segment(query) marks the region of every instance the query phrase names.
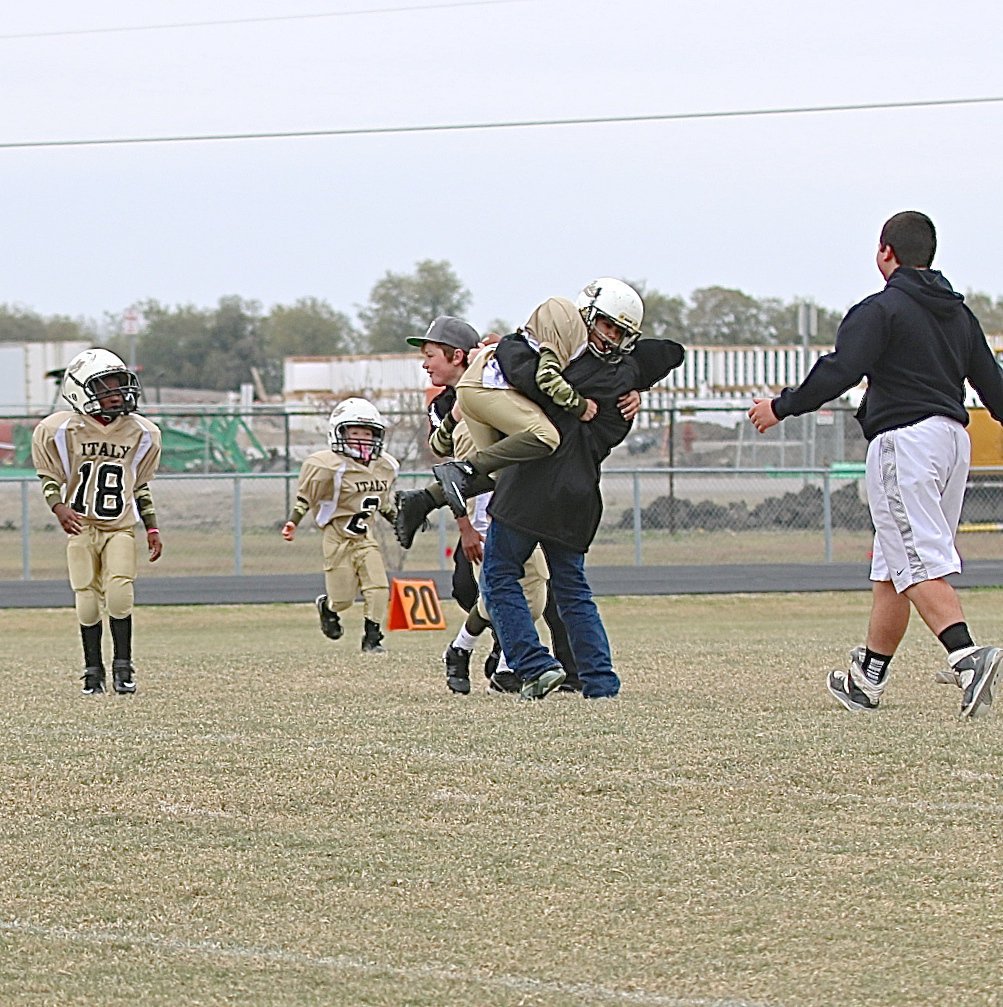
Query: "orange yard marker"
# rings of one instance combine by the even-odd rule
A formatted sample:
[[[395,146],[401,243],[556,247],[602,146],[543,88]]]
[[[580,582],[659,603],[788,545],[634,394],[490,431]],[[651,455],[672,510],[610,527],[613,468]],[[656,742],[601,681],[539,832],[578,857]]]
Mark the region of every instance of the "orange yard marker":
[[[392,578],[390,585],[390,602],[387,620],[387,630],[446,630],[446,622],[438,598],[434,582],[430,579],[406,579]]]

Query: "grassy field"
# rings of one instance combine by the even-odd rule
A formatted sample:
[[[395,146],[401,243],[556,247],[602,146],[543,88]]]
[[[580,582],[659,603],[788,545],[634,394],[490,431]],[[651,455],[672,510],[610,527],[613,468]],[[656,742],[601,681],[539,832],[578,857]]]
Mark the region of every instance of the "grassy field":
[[[959,692],[932,682],[942,649],[917,623],[909,632],[879,714],[850,716],[828,699],[820,679],[862,635],[869,601],[864,593],[805,596],[613,599],[602,602],[625,686],[619,701],[593,704],[565,695],[528,705],[481,691],[459,698],[446,692],[438,661],[447,633],[391,633],[386,656],[360,656],[361,612],[346,615],[347,637],[334,644],[321,637],[310,606],[147,608],[137,613],[138,694],[80,698],[77,635],[70,610],[0,612],[8,673],[0,801],[0,1003],[7,1005],[576,1005],[654,1005],[658,1007],[999,1004],[1003,987],[1003,713],[964,725],[956,720]],[[968,591],[963,600],[979,637],[1003,639],[1003,591]]]

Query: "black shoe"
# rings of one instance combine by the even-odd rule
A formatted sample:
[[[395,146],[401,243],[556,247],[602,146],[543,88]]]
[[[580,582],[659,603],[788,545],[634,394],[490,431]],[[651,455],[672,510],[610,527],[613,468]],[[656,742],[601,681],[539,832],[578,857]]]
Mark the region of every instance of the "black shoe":
[[[576,673],[575,675],[567,675],[565,679],[558,688],[558,692],[575,693],[581,693],[584,685]]]
[[[468,462],[455,460],[432,466],[432,472],[441,487],[446,498],[446,502],[455,517],[467,516],[466,499],[469,494],[471,484],[477,472]]]
[[[846,709],[852,712],[872,712],[878,709],[879,703],[866,695],[855,683],[850,672],[836,669],[829,672],[826,681],[827,688],[831,695]],[[863,648],[855,648],[851,653],[851,662],[855,662],[860,669],[863,658]]]
[[[86,696],[103,694],[105,691],[106,672],[104,666],[87,666],[82,677],[83,683],[82,694]]]
[[[470,693],[469,664],[471,656],[471,651],[458,648],[451,644],[447,648],[443,655],[448,687],[452,692],[463,695]]]
[[[134,694],[137,686],[133,678],[134,670],[131,660],[117,659],[113,661],[113,683],[114,691],[119,694]]]
[[[394,521],[394,533],[397,540],[403,548],[410,549],[417,531],[427,528],[427,517],[435,508],[435,504],[428,492],[422,488],[417,490],[398,491],[395,496],[396,515]]]
[[[489,687],[489,691],[510,694],[519,694],[523,684],[522,680],[513,671],[496,671],[490,676]]]
[[[314,600],[320,619],[322,633],[331,640],[338,640],[343,634],[343,629],[338,614],[327,608],[327,594],[321,594]]]
[[[362,641],[361,651],[364,653],[385,653],[385,649],[381,644],[384,637],[381,631],[379,624],[368,619],[364,619],[364,635]]]
[[[963,693],[962,703],[960,713],[961,718],[969,718],[977,716],[980,712],[986,712],[992,703],[994,683],[1003,660],[1003,649],[985,646],[977,648],[953,666]]]
[[[500,660],[501,651],[499,642],[497,638],[493,636],[493,642],[492,649],[485,659],[484,668],[485,677],[490,680],[496,671]]]
[[[558,666],[547,670],[537,677],[523,682],[520,691],[520,699],[531,701],[541,700],[559,687],[566,677],[566,673],[562,667]]]

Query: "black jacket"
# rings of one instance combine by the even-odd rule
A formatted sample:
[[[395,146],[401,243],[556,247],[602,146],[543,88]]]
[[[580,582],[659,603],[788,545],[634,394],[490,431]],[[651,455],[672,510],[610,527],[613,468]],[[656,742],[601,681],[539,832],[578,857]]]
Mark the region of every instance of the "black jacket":
[[[886,430],[907,426],[934,415],[947,416],[967,425],[968,415],[964,405],[964,382],[967,377],[992,415],[1003,422],[1003,376],[976,317],[939,271],[901,267],[895,270],[882,291],[863,300],[847,313],[837,332],[834,352],[821,356],[798,388],[786,388],[773,401],[773,410],[779,419],[814,411],[867,378],[867,389],[856,416],[868,441]]]
[[[587,424],[557,406],[536,387],[535,376],[538,356],[519,334],[500,341],[495,356],[509,384],[541,405],[562,436],[557,452],[545,458],[512,466],[498,472],[497,487],[488,508],[491,517],[544,541],[551,541],[577,552],[586,552],[600,524],[603,507],[599,484],[600,467],[612,449],[625,438],[632,425],[620,415],[616,400],[633,389],[648,389],[683,361],[683,347],[669,340],[641,339],[632,353],[615,366],[586,351],[567,366],[562,374],[580,394],[598,402],[597,416]]]

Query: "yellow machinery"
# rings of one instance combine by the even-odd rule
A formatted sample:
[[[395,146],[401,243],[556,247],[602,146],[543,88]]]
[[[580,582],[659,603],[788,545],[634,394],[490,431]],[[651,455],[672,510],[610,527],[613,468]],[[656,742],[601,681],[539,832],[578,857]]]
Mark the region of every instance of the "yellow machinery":
[[[972,454],[971,463],[973,467],[1003,466],[1003,426],[994,419],[984,407],[969,408],[970,421],[968,430],[972,444]]]

